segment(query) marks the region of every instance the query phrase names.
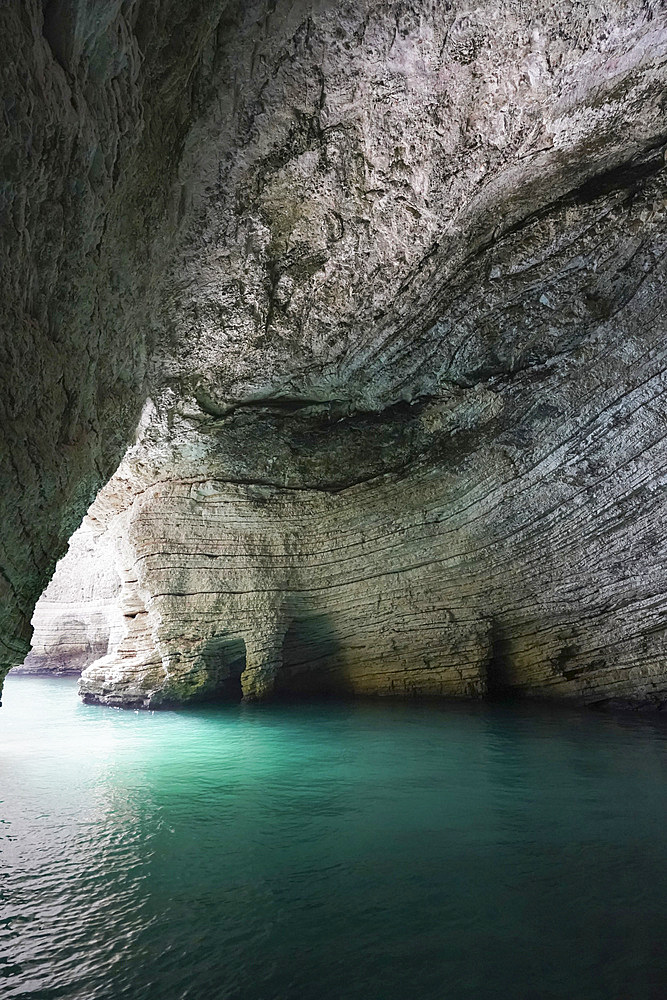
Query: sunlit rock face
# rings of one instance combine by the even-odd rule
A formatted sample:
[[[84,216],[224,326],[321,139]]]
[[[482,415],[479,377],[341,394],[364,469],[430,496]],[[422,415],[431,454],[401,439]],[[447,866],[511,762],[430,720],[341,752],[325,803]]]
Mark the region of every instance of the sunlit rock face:
[[[241,4],[214,7],[187,33],[169,5],[145,1],[117,10],[132,38],[150,29],[157,48],[138,44],[137,86],[150,77],[160,100],[144,91],[138,175],[120,170],[127,186],[113,203],[126,249],[128,285],[114,285],[115,323],[144,346],[146,363],[133,363],[129,401],[145,404],[136,442],[92,510],[115,539],[127,633],[115,651],[85,670],[81,688],[86,699],[145,706],[211,696],[261,696],[299,691],[473,695],[515,693],[660,705],[665,696],[663,512],[664,253],[667,231],[665,179],[667,22],[659,6],[641,2],[594,5],[491,2],[474,7],[433,2]],[[146,225],[127,228],[133,204]]]
[[[125,622],[119,603],[120,581],[115,568],[115,548],[87,517],[71,539],[67,553],[58,564],[53,578],[38,602],[33,617],[33,638],[30,652],[22,664],[14,668],[15,673],[28,674],[43,673],[60,675],[79,674],[88,665],[115,648],[125,633]]]

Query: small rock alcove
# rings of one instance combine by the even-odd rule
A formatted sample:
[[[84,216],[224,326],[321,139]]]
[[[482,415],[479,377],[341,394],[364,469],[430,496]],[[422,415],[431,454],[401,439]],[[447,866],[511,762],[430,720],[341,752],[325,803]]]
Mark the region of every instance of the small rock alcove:
[[[486,667],[486,699],[494,701],[505,701],[517,696],[517,692],[514,686],[510,658],[510,646],[508,637],[502,626],[497,621],[493,621],[489,633],[489,657]]]
[[[243,639],[227,636],[217,636],[208,641],[202,655],[209,677],[209,684],[207,688],[207,700],[231,701],[232,702],[241,701],[243,695],[241,683],[241,678],[246,666],[246,647]]]
[[[315,613],[294,618],[286,632],[283,646],[282,667],[276,677],[275,696],[279,698],[329,696],[342,693],[345,689],[344,678],[342,674],[342,654],[341,645],[330,617],[324,613]]]

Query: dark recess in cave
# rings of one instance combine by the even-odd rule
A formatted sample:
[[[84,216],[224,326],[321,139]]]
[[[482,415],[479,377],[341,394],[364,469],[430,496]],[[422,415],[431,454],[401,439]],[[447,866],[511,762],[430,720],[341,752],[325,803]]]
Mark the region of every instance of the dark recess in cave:
[[[505,701],[517,698],[517,690],[513,687],[510,657],[509,641],[506,634],[495,619],[491,624],[489,636],[490,652],[489,659],[486,666],[486,699],[493,701]]]
[[[283,665],[276,680],[275,698],[311,698],[337,696],[346,692],[340,668],[341,652],[339,639],[328,615],[317,613],[294,619],[285,636],[283,647]]]
[[[43,4],[43,34],[50,47],[54,57],[67,73],[75,30],[77,13],[76,8],[72,9],[70,4],[65,3],[61,0],[46,0]]]
[[[226,637],[216,637],[210,640],[203,654],[204,659],[211,683],[206,696],[206,700],[240,702],[242,698],[241,676],[246,666],[246,651],[243,639]]]

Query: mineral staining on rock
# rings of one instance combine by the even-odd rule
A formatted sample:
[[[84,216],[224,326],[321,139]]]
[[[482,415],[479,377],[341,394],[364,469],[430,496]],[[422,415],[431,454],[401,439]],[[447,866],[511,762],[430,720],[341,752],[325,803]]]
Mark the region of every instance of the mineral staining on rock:
[[[480,696],[510,693],[659,705],[666,701],[664,541],[664,296],[667,19],[658,4],[487,4],[295,2],[212,5],[179,37],[173,4],[138,1],[115,11],[114,45],[137,52],[126,93],[116,97],[129,151],[114,194],[103,197],[105,268],[97,308],[113,351],[136,349],[115,415],[100,419],[101,479],[144,400],[136,441],[90,511],[115,545],[125,634],[115,650],[85,669],[81,687],[86,700],[152,706],[203,697],[263,697],[293,691]],[[99,453],[97,437],[78,441],[72,454],[85,464]],[[69,489],[85,479],[57,449],[58,473],[70,468]],[[49,531],[42,511],[30,545]],[[70,304],[82,324],[84,305]]]

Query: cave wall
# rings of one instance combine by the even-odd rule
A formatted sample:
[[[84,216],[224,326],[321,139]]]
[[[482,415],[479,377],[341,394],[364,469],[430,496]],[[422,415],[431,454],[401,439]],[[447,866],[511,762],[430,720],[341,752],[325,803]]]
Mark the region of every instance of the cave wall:
[[[82,689],[85,699],[116,704],[160,705],[223,693],[230,676],[218,664],[211,670],[211,651],[222,644],[246,647],[242,691],[249,698],[301,693],[474,697],[519,696],[566,699],[587,703],[661,707],[667,699],[666,651],[665,542],[659,527],[665,515],[665,342],[662,310],[665,270],[661,252],[632,297],[575,349],[524,370],[377,414],[334,415],[328,407],[242,412],[181,426],[161,455],[158,415],[151,416],[150,444],[140,440],[117,483],[113,479],[92,509],[116,523],[126,565],[125,599],[133,613],[132,628],[117,651],[84,671]],[[244,445],[254,458],[253,480],[241,481],[252,459],[240,457]],[[566,254],[582,259],[570,243]]]
[[[67,552],[57,565],[52,579],[37,603],[32,621],[33,632],[30,652],[22,663],[13,668],[13,674],[79,675],[83,669],[116,647],[125,634],[125,621],[119,605],[120,581],[117,573],[115,544],[96,529],[88,517],[70,539]]]
[[[92,515],[115,537],[126,635],[116,651],[85,670],[83,696],[127,705],[180,701],[242,686],[249,697],[299,687],[371,693],[530,694],[661,704],[664,693],[664,579],[661,568],[664,288],[667,21],[662,3],[479,3],[394,2],[180,3],[152,0],[96,5],[56,0],[2,10],[24,59],[7,56],[8,78],[21,98],[15,114],[9,210],[24,202],[6,258],[10,336],[3,337],[9,393],[4,573],[7,644],[15,651],[38,592],[75,521],[130,445],[121,467],[93,504]],[[43,117],[25,130],[32,102]],[[33,152],[31,130],[50,139]]]
[[[0,540],[0,678],[28,652],[33,608],[96,492],[115,470],[133,434],[145,395],[149,357],[157,333],[152,324],[151,289],[174,230],[170,207],[171,185],[194,96],[187,83],[204,41],[218,25],[224,3],[117,0],[13,0],[0,6],[0,76],[4,109],[0,122],[0,274],[3,292],[0,308],[0,462],[2,533]]]

